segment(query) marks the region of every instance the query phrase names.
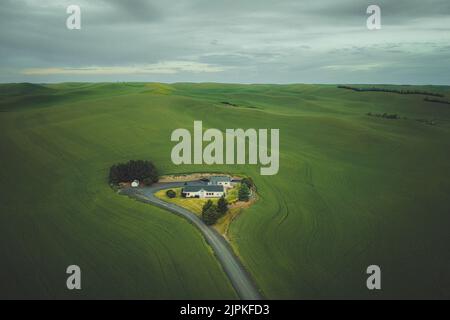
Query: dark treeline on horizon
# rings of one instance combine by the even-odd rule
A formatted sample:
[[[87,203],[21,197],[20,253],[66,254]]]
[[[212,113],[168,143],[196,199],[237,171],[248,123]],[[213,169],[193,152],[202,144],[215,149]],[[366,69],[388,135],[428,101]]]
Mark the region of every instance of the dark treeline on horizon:
[[[436,97],[444,97],[444,95],[437,93],[430,92],[417,90],[401,90],[397,89],[381,88],[374,87],[362,88],[355,87],[343,85],[339,85],[338,88],[346,89],[355,91],[360,92],[382,92],[393,93],[409,95],[413,94],[414,95],[424,95]]]

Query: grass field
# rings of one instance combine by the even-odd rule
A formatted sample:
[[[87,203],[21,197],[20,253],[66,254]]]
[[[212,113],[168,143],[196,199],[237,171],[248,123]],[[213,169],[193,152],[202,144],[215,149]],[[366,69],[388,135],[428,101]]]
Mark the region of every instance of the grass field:
[[[151,159],[163,174],[204,171],[230,172],[254,177],[260,199],[231,225],[229,234],[234,248],[265,294],[269,298],[450,298],[450,231],[450,109],[447,105],[425,102],[422,96],[375,92],[356,92],[340,89],[333,85],[266,85],[107,83],[90,84],[67,83],[47,85],[16,84],[0,85],[0,196],[0,298],[236,298],[235,293],[200,234],[183,219],[159,209],[115,194],[107,185],[107,172],[111,164],[132,159]],[[193,120],[202,120],[204,128],[280,128],[280,170],[277,176],[259,176],[259,167],[250,165],[174,166],[170,159],[170,134],[176,127],[192,130]],[[65,267],[77,263],[82,269],[82,292],[70,292],[65,289]],[[377,263],[382,269],[382,291],[370,292],[365,287],[366,267]],[[408,119],[392,120],[367,116],[366,113],[396,113]],[[449,101],[450,87],[422,87],[417,89],[442,93]],[[423,123],[420,119],[435,120],[436,126]]]

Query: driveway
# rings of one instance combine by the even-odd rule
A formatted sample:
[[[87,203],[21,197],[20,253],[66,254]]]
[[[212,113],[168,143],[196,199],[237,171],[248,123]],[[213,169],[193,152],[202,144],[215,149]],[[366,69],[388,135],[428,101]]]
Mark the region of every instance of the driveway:
[[[218,260],[240,298],[244,300],[260,300],[262,297],[250,276],[243,266],[227,241],[214,229],[206,225],[198,216],[186,209],[171,203],[169,203],[155,197],[154,193],[162,189],[182,187],[185,182],[173,182],[169,183],[156,183],[150,187],[136,188],[130,188],[124,189],[121,193],[137,199],[143,202],[155,205],[185,218],[195,226],[203,235],[208,243],[212,248]],[[200,181],[192,181],[188,184],[199,183],[203,183]]]

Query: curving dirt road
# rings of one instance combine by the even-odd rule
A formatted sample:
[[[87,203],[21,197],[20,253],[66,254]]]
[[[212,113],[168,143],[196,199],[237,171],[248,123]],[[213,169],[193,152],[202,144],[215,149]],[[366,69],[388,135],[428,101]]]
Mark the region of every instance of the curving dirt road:
[[[182,187],[185,182],[172,182],[170,183],[159,183],[155,184],[150,187],[138,188],[130,188],[124,189],[121,193],[137,199],[146,203],[152,204],[182,216],[198,228],[205,238],[208,243],[212,248],[218,260],[240,298],[244,300],[259,300],[263,298],[251,278],[235,254],[230,246],[226,241],[217,231],[203,223],[201,219],[193,213],[186,209],[171,203],[168,203],[155,197],[154,193],[162,189]],[[202,183],[199,181],[192,181],[188,183]]]

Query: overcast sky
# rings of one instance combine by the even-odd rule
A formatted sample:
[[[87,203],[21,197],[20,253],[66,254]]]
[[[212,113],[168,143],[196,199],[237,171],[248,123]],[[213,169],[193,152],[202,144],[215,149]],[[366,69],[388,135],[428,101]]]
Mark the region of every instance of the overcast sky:
[[[123,81],[275,83],[353,83],[450,84],[450,0],[338,0],[124,0],[0,0],[0,82]],[[366,27],[366,10],[369,4],[379,4],[382,12],[382,30],[369,31]],[[66,9],[71,3],[81,6],[81,30],[67,30],[66,25]]]

